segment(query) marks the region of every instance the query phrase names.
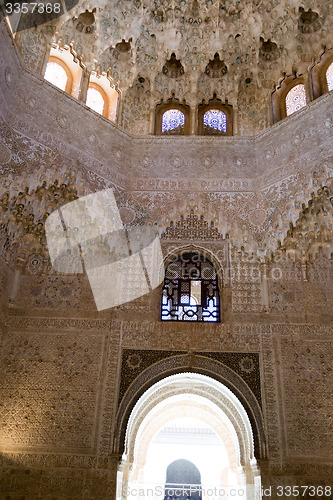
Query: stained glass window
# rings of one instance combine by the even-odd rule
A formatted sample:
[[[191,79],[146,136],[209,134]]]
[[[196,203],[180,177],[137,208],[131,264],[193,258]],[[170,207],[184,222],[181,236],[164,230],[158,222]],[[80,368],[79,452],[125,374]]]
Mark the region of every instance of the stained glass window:
[[[66,72],[64,68],[59,64],[55,62],[49,62],[47,65],[46,70],[44,76],[45,79],[54,85],[62,90],[65,90],[66,88],[68,77]]]
[[[105,103],[102,94],[96,89],[92,87],[89,87],[88,90],[87,94],[86,105],[95,111],[100,114],[103,114],[104,106]]]
[[[204,257],[197,254],[189,253],[184,253],[170,264],[166,270],[162,296],[162,306],[161,319],[172,321],[188,321],[219,322],[219,294],[217,276],[216,270],[210,262]]]
[[[326,75],[328,90],[329,91],[333,90],[333,63],[331,63],[327,70]]]
[[[170,109],[165,112],[162,117],[162,133],[168,134],[184,134],[185,116],[180,110],[174,109]]]
[[[223,111],[215,109],[211,109],[205,113],[203,118],[204,128],[204,133],[209,133],[210,131],[223,132],[225,133],[227,128],[226,115]]]
[[[305,88],[303,84],[299,84],[295,86],[288,92],[288,93],[286,97],[286,108],[287,116],[291,115],[292,114],[305,106],[306,106],[306,97]]]

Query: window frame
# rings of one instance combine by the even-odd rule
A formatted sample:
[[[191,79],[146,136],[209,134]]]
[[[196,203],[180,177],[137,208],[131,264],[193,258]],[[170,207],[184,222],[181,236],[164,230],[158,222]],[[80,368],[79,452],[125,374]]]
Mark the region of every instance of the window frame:
[[[301,75],[298,76],[294,75],[293,76],[285,77],[272,93],[271,96],[271,100],[272,120],[273,124],[283,119],[294,115],[294,113],[288,116],[286,108],[286,99],[287,95],[292,88],[300,84],[304,85],[305,89],[306,101],[306,105],[308,105],[310,101],[309,82]]]
[[[121,102],[121,92],[118,87],[118,84],[115,83],[112,78],[109,74],[104,72],[100,73],[93,71],[89,75],[89,80],[85,97],[84,101],[86,104],[87,97],[87,93],[89,88],[93,88],[99,92],[102,96],[104,100],[104,104],[103,113],[99,115],[106,118],[110,121],[115,124],[119,123]],[[95,112],[99,114],[96,110]]]
[[[325,77],[325,82],[327,90],[327,93],[333,91],[333,88],[331,89],[328,88],[328,84],[327,75],[328,70],[331,66],[333,69],[333,58],[330,62],[330,64],[328,64],[324,73]]]
[[[198,107],[198,135],[211,136],[229,136],[233,135],[233,107],[226,102],[222,103],[221,99],[218,99],[214,93],[212,100],[211,98],[207,104],[203,101]],[[218,110],[223,112],[226,116],[226,132],[219,132],[211,134],[204,134],[204,117],[205,113],[210,110]]]
[[[186,251],[180,252],[178,256],[167,262],[165,269],[163,284],[161,288],[160,303],[160,321],[207,323],[211,323],[215,324],[221,322],[221,295],[222,281],[217,269],[213,262],[205,255],[195,250]],[[215,273],[215,278],[208,279],[200,275],[200,278],[196,277],[188,278],[183,276],[176,278],[166,278],[167,271],[170,266],[180,260],[181,260],[182,256],[194,258],[193,256],[197,257],[199,262],[203,263],[207,262],[213,269]],[[203,315],[205,309],[209,309],[201,304],[195,305],[190,303],[191,297],[189,297],[189,302],[181,306],[182,302],[180,298],[185,289],[184,284],[189,284],[188,289],[189,295],[191,291],[191,281],[201,281],[200,294],[202,299],[206,297],[209,284],[203,282],[211,282],[213,294],[211,298],[216,299],[216,304],[212,313],[216,320],[211,321],[203,319],[209,317]],[[164,291],[167,284],[164,281],[177,280],[177,305],[173,304],[177,311],[179,307],[198,308],[195,314],[202,319],[190,319],[184,319],[184,314],[186,317],[186,311],[180,311],[182,317],[180,320],[178,314],[174,314],[172,318],[165,318],[165,316],[171,315],[171,313],[163,315],[167,306],[163,303]],[[200,272],[201,274],[201,265],[200,267]]]
[[[168,136],[174,137],[188,135],[190,134],[190,106],[184,103],[180,103],[180,101],[173,95],[166,103],[162,101],[156,106],[155,119],[155,135]],[[185,118],[184,127],[184,134],[168,134],[162,133],[162,118],[165,112],[172,109],[175,109],[180,111],[184,114]]]
[[[311,82],[312,92],[313,98],[315,99],[329,92],[326,73],[330,65],[333,64],[333,49],[323,51],[318,60],[314,63],[310,69]]]

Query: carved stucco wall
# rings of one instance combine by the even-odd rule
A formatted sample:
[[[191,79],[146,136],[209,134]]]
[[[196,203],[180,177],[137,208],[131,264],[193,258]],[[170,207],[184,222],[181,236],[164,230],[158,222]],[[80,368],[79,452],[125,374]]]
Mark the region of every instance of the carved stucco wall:
[[[93,113],[34,74],[23,69],[2,22],[1,31],[2,56],[0,61],[1,123],[0,156],[2,183],[11,200],[20,199],[26,207],[37,207],[45,197],[53,210],[71,193],[79,196],[112,186],[126,223],[139,225],[158,223],[162,233],[174,222],[177,228],[169,239],[162,237],[164,256],[188,247],[207,252],[218,266],[222,300],[222,323],[214,325],[178,324],[159,321],[160,289],[133,302],[108,311],[97,313],[86,276],[61,276],[52,271],[42,235],[17,213],[13,216],[6,204],[1,205],[1,285],[2,289],[1,330],[1,429],[0,433],[1,489],[0,498],[83,498],[100,499],[113,498],[118,457],[112,450],[118,401],[121,350],[203,351],[220,353],[221,357],[236,353],[259,355],[263,418],[267,439],[268,459],[260,463],[264,484],[326,484],[332,479],[330,408],[332,377],[330,358],[332,351],[332,262],[329,252],[319,252],[312,260],[307,253],[305,260],[287,258],[288,245],[277,253],[278,239],[283,243],[291,222],[295,229],[292,237],[300,241],[296,222],[306,220],[310,228],[314,217],[305,210],[310,199],[322,204],[316,192],[332,174],[332,122],[330,117],[332,94],[322,97],[294,116],[256,136],[221,138],[177,138],[135,137]],[[66,184],[66,191],[57,198],[58,188],[52,188],[56,179]],[[8,219],[18,229],[15,237],[4,225]],[[260,261],[257,249],[271,257],[270,261]],[[221,237],[212,240],[211,221]],[[34,225],[44,217],[34,208]],[[266,291],[263,280],[263,263],[268,277]],[[20,272],[17,287],[13,286],[17,268]]]

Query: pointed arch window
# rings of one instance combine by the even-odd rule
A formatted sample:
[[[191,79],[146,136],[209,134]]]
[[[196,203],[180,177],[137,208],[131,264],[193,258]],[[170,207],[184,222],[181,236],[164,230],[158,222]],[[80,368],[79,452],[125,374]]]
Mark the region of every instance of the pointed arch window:
[[[179,321],[220,322],[220,303],[217,272],[211,262],[203,256],[193,253],[184,253],[168,265],[166,270],[162,295],[161,320]]]
[[[231,105],[229,105],[227,99],[223,104],[222,100],[217,97],[216,93],[214,93],[213,98],[209,100],[207,105],[204,101],[198,106],[198,135],[232,135],[233,131],[233,109]]]
[[[172,97],[165,102],[163,100],[156,106],[155,123],[155,133],[159,135],[188,135],[190,132],[189,121],[190,123],[190,107],[183,100],[182,104],[172,93]]]
[[[297,84],[290,89],[286,96],[286,111],[288,117],[295,112],[306,106],[306,93],[304,84]]]
[[[302,75],[292,74],[294,75],[287,76],[279,83],[271,94],[272,114],[273,124],[293,114],[307,105],[310,100],[310,92],[306,82]]]
[[[319,57],[314,63],[310,70],[311,81],[313,98],[315,99],[319,97],[324,94],[333,90],[333,48],[329,49],[325,48],[325,50],[321,53]]]

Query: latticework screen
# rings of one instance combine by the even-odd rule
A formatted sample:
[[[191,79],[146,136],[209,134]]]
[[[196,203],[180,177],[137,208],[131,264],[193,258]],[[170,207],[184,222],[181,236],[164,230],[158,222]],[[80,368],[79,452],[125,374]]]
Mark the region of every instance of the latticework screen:
[[[219,295],[217,274],[215,268],[205,257],[192,253],[183,254],[168,266],[165,275],[162,297],[162,307],[161,320],[186,321],[201,321],[218,322],[220,319],[219,308],[220,304]]]

